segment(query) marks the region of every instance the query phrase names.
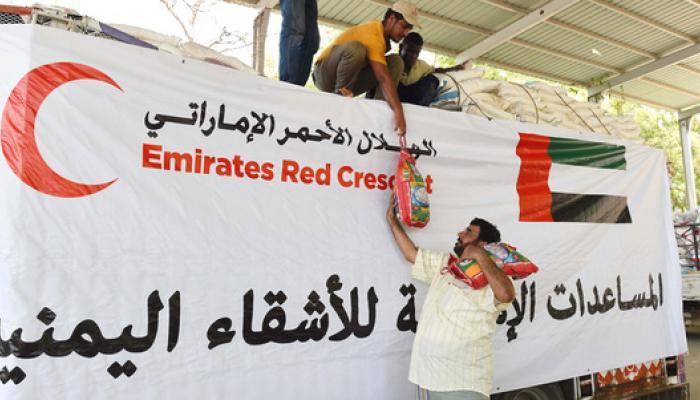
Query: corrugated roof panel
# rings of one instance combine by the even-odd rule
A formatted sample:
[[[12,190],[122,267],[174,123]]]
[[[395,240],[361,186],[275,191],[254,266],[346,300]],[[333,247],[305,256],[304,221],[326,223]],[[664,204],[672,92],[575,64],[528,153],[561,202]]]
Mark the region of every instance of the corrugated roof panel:
[[[616,92],[620,92],[635,97],[647,99],[651,102],[663,104],[671,108],[678,109],[688,104],[699,101],[698,99],[693,97],[662,89],[654,85],[638,80],[634,81],[628,82],[621,86],[614,89]]]
[[[512,0],[505,2],[516,6],[517,6],[523,9],[533,10],[535,8],[540,4],[545,3],[550,0],[542,0],[538,1],[530,0]]]
[[[469,47],[483,40],[484,36],[468,32],[448,26],[443,26],[427,32],[419,31],[426,42],[440,44],[440,46],[455,50],[455,52],[459,52],[465,48]]]
[[[700,75],[698,75],[681,68],[672,66],[659,70],[647,75],[646,77],[677,87],[696,93],[700,96]]]
[[[435,11],[445,7],[444,0],[424,0],[415,3],[419,8],[421,12],[435,13]]]
[[[478,2],[474,5],[470,4],[466,5],[458,1],[453,2],[461,5],[455,15],[456,19],[494,31],[497,31],[509,25],[521,17],[511,12],[482,3]]]
[[[683,42],[679,39],[623,15],[589,2],[580,2],[575,6],[568,9],[559,14],[557,18],[600,34],[657,54]]]
[[[624,8],[674,30],[693,36],[700,35],[700,7],[693,5],[686,1],[632,0],[614,0],[610,2]]]
[[[700,55],[698,55],[693,57],[692,57],[685,60],[680,63],[691,66],[698,68],[700,68]]]
[[[678,50],[689,43],[680,38],[594,3],[595,0],[582,0],[558,14],[553,18],[580,28],[659,55]],[[649,61],[649,57],[549,24],[541,23],[522,34],[517,38],[550,49],[619,69],[630,69]],[[505,43],[483,56],[521,71],[530,70],[530,74],[550,79],[558,77],[563,81],[588,81],[606,76],[610,73],[582,63],[551,55],[541,51]],[[523,17],[526,13],[508,11],[482,0],[413,0],[425,12],[495,32]],[[693,37],[700,37],[700,8],[687,0],[604,0]],[[318,0],[320,16],[352,24],[381,18],[386,8],[372,0],[357,1],[339,0]],[[425,18],[421,32],[426,42],[458,53],[480,42],[486,36]],[[639,97],[674,108],[700,103],[697,98],[661,88],[640,79],[625,84],[621,89],[631,96]],[[649,78],[694,91],[700,91],[700,55],[681,62],[694,70],[672,67],[650,74]],[[533,10],[552,0],[501,0],[506,4],[515,5],[522,9]],[[591,50],[595,48],[600,55],[595,55]]]
[[[636,54],[575,33],[552,25],[539,25],[518,36],[518,38],[566,53],[575,56],[580,57],[592,62],[619,69],[623,69],[631,64],[642,62],[647,59]]]
[[[577,81],[581,82],[586,81],[600,75],[600,71],[584,64],[577,63],[539,52],[537,56],[533,57],[532,51],[512,44],[505,44],[493,50],[485,55],[485,57],[500,62],[519,66],[523,68],[538,71],[543,74],[548,74],[563,77],[568,77],[572,81]]]
[[[319,15],[328,18],[335,20],[342,21],[346,21],[342,18],[347,12],[347,7],[342,1],[334,0],[318,0],[318,9]],[[367,4],[371,7],[374,6]]]

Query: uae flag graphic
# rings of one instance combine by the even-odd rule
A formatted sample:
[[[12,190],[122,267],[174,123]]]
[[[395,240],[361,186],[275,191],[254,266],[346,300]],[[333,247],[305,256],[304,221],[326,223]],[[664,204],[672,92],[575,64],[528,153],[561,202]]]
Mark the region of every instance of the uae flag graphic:
[[[553,137],[527,133],[519,133],[520,139],[515,153],[522,159],[517,182],[517,191],[519,195],[520,215],[519,220],[525,222],[572,222],[595,223],[632,223],[626,196],[553,192],[549,188],[549,177],[552,163],[589,168],[626,170],[625,147],[605,143]]]

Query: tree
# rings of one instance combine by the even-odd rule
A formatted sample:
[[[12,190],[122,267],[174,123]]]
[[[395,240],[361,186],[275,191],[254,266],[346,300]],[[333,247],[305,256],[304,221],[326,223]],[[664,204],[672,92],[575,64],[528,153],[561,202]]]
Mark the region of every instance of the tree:
[[[666,154],[669,175],[672,204],[674,210],[687,210],[685,197],[686,193],[680,136],[677,115],[666,111],[660,110],[630,102],[619,96],[607,96],[602,103],[613,115],[633,115],[636,122],[640,125],[642,138],[646,145],[660,149]],[[693,165],[695,171],[700,172],[700,160],[698,156],[700,152],[700,144],[697,140],[692,143]],[[696,123],[690,135],[696,137],[700,131],[700,127]],[[696,174],[695,179],[696,188],[700,187],[700,175]]]
[[[191,42],[197,42],[196,28],[202,16],[208,13],[218,2],[214,0],[160,0],[169,13],[180,26],[186,39]],[[236,30],[231,30],[223,25],[213,38],[202,38],[202,44],[223,54],[251,45],[251,41],[246,33],[240,32]]]

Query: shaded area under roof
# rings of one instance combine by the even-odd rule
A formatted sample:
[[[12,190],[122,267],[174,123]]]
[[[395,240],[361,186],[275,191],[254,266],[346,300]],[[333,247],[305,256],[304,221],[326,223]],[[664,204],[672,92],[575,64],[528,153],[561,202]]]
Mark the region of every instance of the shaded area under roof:
[[[700,0],[420,0],[413,0],[420,11],[422,28],[419,32],[424,38],[427,47],[436,52],[461,58],[487,38],[474,61],[489,64],[557,82],[589,88],[593,94],[610,91],[629,96],[630,100],[674,111],[686,110],[700,105],[700,30]],[[392,2],[388,0],[318,0],[320,22],[345,27],[381,17]],[[226,0],[256,6],[275,6],[275,0]],[[685,49],[683,58],[678,60],[672,56]],[[644,66],[656,61],[654,70]]]

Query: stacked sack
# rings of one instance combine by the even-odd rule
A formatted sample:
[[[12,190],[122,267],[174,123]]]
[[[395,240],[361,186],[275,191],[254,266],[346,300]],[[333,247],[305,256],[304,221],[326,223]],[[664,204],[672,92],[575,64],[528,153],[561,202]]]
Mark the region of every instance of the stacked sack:
[[[457,110],[484,117],[558,126],[582,132],[595,132],[641,143],[640,128],[630,116],[614,116],[601,109],[597,104],[579,101],[567,95],[566,89],[549,85],[543,82],[529,82],[523,85],[507,82],[483,79],[484,70],[479,68],[436,75],[440,82],[438,94],[430,106],[447,109]]]
[[[184,41],[175,36],[167,35],[141,28],[127,25],[115,24],[110,24],[110,26],[146,42],[156,47],[160,50],[173,54],[184,57],[192,58],[225,66],[238,70],[252,73],[256,73],[255,70],[238,59],[234,57],[224,55],[212,49],[194,42]]]

